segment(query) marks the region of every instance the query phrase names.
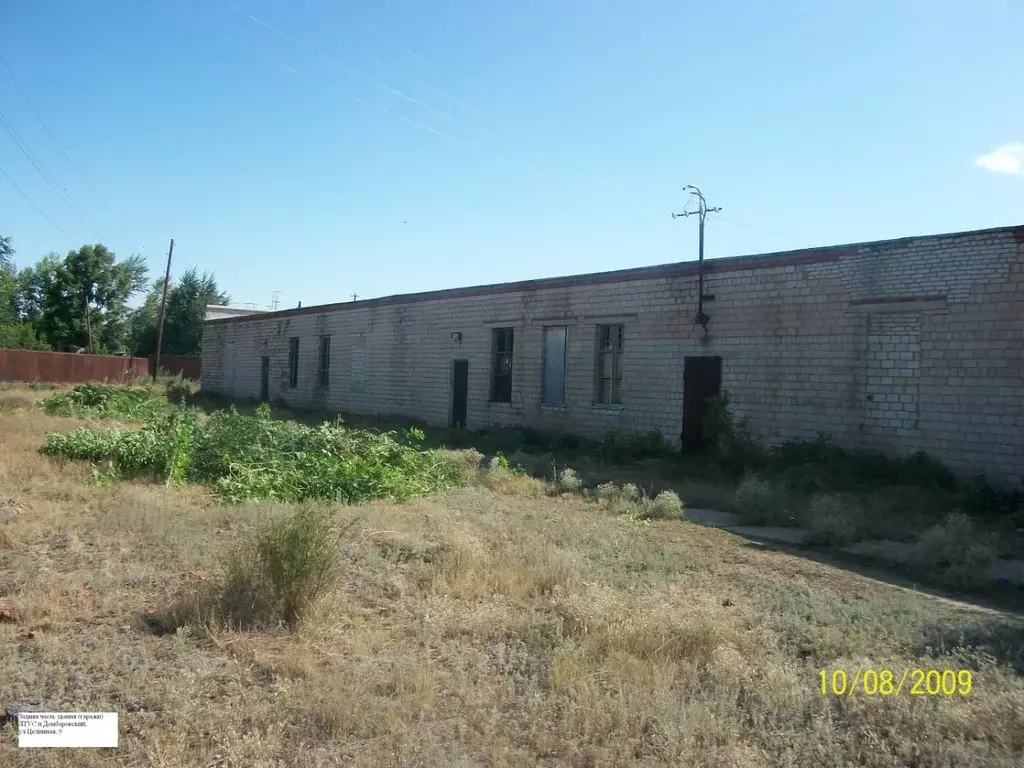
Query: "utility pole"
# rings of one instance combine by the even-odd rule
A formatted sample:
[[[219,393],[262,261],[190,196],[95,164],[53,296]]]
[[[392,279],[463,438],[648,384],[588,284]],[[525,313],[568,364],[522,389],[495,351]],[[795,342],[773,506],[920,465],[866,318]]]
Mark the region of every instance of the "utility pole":
[[[91,324],[89,294],[92,284],[90,282],[86,289],[85,306],[85,312],[87,328],[87,353],[91,355],[93,352],[93,338]]]
[[[684,218],[694,215],[699,215],[699,254],[698,277],[698,308],[692,323],[702,325],[706,337],[708,331],[708,323],[710,319],[704,311],[704,301],[714,301],[714,295],[705,295],[704,290],[704,231],[706,215],[710,212],[718,212],[722,210],[720,207],[708,208],[705,197],[699,188],[693,185],[686,185],[682,191],[689,190],[692,197],[696,197],[698,201],[698,209],[694,211],[685,211],[681,213],[672,213],[672,218]]]
[[[358,295],[355,293],[353,293],[352,296],[352,300],[355,301],[358,299]]]
[[[173,237],[170,241],[167,262],[158,326],[158,333],[154,367],[153,374],[153,380],[155,384],[158,375],[160,363],[163,331],[165,318],[166,304],[169,281],[174,244]]]

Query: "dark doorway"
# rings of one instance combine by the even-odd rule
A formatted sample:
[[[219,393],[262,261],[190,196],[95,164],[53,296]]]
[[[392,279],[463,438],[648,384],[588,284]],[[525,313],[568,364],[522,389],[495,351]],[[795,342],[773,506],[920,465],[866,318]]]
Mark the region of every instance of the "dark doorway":
[[[683,450],[699,450],[705,447],[704,426],[704,418],[709,398],[720,395],[721,379],[721,357],[686,357],[684,361],[684,386],[683,427],[681,437]]]
[[[260,402],[263,403],[269,401],[270,358],[264,355],[261,359],[260,390]]]
[[[468,360],[453,360],[452,394],[451,426],[455,428],[466,428],[468,397]]]

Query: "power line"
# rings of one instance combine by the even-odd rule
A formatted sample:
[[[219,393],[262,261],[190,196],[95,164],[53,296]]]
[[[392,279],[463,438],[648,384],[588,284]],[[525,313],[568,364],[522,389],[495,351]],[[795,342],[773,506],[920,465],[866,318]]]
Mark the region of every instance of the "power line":
[[[102,239],[95,229],[84,220],[71,203],[58,189],[54,180],[19,136],[2,113],[0,111],[0,122],[25,156],[58,197],[75,213],[80,222],[100,240]]]
[[[759,228],[745,223],[732,220],[718,216],[717,220],[757,232],[775,237],[801,245],[807,246],[811,246],[811,244],[803,240],[786,236],[779,233]]]
[[[98,201],[113,215],[113,211],[99,195],[85,176],[73,162],[57,140],[16,76],[1,52],[0,53],[0,61],[23,96],[49,137],[71,167]]]
[[[65,195],[57,188],[55,179],[43,168],[41,163],[30,150],[0,111],[0,122],[22,152],[58,197],[60,197],[70,208],[70,204]]]
[[[76,244],[74,240],[45,213],[31,198],[6,172],[3,168],[0,168],[0,172],[31,205],[58,231],[62,234],[74,245]]]

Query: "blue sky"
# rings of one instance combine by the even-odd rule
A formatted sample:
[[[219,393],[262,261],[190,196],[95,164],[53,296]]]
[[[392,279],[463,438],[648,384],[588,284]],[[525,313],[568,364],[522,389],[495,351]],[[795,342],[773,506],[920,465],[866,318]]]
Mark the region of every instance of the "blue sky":
[[[1024,99],[1022,94],[1024,3],[982,0],[971,5],[943,0],[856,0],[710,3],[685,0],[533,0],[349,3],[338,0],[34,0],[28,3],[0,0],[0,52],[55,139],[55,144],[6,70],[0,65],[0,112],[61,193],[56,193],[0,125],[0,166],[63,234],[0,174],[0,233],[13,236],[19,264],[99,240],[120,254],[143,253],[158,277],[170,237],[176,240],[174,273],[192,266],[213,271],[235,301],[268,304],[276,290],[282,307],[432,289],[696,259],[697,222],[669,217],[686,203],[681,186],[696,183],[723,213],[708,217],[707,257],[1024,223]]]

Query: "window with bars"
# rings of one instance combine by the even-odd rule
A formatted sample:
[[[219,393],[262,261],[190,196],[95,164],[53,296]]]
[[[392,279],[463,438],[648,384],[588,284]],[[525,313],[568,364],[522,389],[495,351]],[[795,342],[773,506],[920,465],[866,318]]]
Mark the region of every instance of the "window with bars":
[[[494,402],[511,402],[512,388],[512,373],[514,332],[512,328],[494,328],[492,332],[492,354],[493,358],[490,400]]]
[[[624,334],[624,326],[620,324],[597,325],[597,349],[596,372],[597,385],[596,402],[600,404],[621,404],[622,379],[622,361]]]
[[[328,335],[319,336],[318,373],[318,385],[322,387],[327,387],[329,383],[331,337]]]
[[[298,387],[299,344],[299,337],[291,337],[289,340],[289,355],[288,359],[289,385],[292,389]]]

